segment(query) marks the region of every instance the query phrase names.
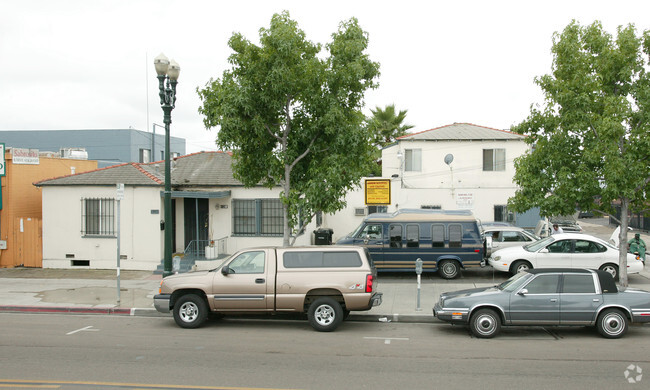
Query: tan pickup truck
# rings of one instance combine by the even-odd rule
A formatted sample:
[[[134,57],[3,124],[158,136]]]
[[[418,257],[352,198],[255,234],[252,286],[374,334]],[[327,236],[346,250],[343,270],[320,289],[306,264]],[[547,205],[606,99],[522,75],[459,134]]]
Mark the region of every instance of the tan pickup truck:
[[[159,294],[154,297],[154,306],[160,312],[167,313],[172,312],[176,323],[183,328],[197,328],[206,320],[209,312],[224,314],[248,314],[307,313],[308,319],[313,328],[319,331],[333,331],[351,311],[364,311],[381,304],[382,294],[376,291],[376,271],[366,248],[351,246],[341,247],[321,246],[307,247],[270,247],[246,249],[231,256],[218,268],[208,271],[200,271],[168,276],[161,281]]]

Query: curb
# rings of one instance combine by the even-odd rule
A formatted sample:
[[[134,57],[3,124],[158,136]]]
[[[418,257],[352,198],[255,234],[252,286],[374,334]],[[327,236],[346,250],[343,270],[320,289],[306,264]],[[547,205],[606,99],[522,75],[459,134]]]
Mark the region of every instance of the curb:
[[[104,308],[80,307],[41,306],[0,306],[0,313],[4,312],[9,313],[32,313],[55,314],[68,314],[77,315],[81,314],[104,315],[139,316],[144,317],[171,317],[171,313],[161,313],[152,308]],[[361,313],[351,313],[347,319],[348,321],[369,322],[379,322],[386,323],[390,322],[411,323],[443,323],[430,314],[399,314],[397,313],[389,315],[381,314],[365,314]]]

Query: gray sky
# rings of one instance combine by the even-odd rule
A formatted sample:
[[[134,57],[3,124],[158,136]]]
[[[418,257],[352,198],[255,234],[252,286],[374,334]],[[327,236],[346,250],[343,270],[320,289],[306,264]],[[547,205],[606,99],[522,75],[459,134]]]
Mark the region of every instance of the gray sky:
[[[187,153],[215,149],[216,129],[206,130],[197,109],[200,103],[195,90],[214,78],[219,78],[228,67],[227,58],[231,53],[226,43],[234,31],[257,43],[260,27],[268,27],[273,14],[287,9],[312,42],[327,43],[341,21],[356,17],[370,38],[369,55],[381,65],[380,87],[366,94],[366,114],[372,108],[394,103],[398,109],[408,109],[407,122],[415,126],[412,131],[421,131],[457,122],[467,122],[504,130],[526,118],[531,103],[541,103],[542,96],[533,78],[550,72],[552,34],[563,29],[574,18],[584,25],[599,19],[607,30],[614,35],[619,25],[635,24],[638,33],[650,27],[650,1],[640,0],[452,1],[337,1],[299,1],[115,0],[111,1],[89,0],[2,0],[0,16],[0,56],[3,65],[0,74],[0,130],[43,129],[84,129],[133,128],[150,132],[153,123],[163,124],[153,58],[162,52],[181,65],[176,107],[172,114],[172,135],[187,139]]]

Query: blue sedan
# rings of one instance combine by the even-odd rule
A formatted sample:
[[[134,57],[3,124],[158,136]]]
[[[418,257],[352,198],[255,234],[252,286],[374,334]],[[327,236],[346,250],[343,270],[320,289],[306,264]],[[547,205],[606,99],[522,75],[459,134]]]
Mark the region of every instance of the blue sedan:
[[[602,336],[608,338],[620,338],[626,333],[630,322],[641,323],[650,322],[650,292],[632,288],[618,288],[611,274],[605,271],[581,269],[531,269],[517,274],[501,284],[493,287],[464,290],[443,293],[433,308],[433,315],[441,320],[455,324],[468,325],[475,336],[481,338],[491,338],[499,333],[501,326],[521,325],[566,326],[595,326]]]

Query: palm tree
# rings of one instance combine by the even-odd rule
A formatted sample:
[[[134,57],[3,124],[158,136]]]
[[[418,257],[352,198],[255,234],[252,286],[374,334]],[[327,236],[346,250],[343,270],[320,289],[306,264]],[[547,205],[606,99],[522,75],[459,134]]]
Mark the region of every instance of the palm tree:
[[[395,105],[388,105],[383,109],[377,106],[373,111],[371,108],[372,116],[367,118],[367,125],[372,137],[371,140],[377,149],[375,153],[375,160],[377,164],[372,173],[376,176],[381,176],[381,149],[386,146],[394,142],[397,138],[406,134],[408,130],[415,126],[402,123],[405,119],[408,110],[403,110],[396,114]]]

